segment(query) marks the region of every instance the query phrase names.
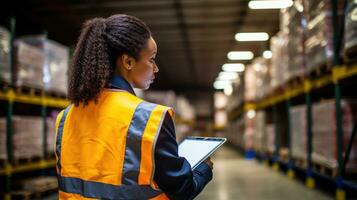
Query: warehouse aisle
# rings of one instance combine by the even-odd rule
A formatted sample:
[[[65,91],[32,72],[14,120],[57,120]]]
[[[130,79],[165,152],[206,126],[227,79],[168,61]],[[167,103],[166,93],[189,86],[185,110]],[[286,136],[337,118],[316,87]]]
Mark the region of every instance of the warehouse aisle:
[[[225,148],[220,149],[212,159],[214,163],[214,180],[206,186],[205,190],[195,199],[200,200],[235,200],[239,199],[246,200],[277,200],[281,199],[288,200],[329,200],[333,198],[319,191],[306,188],[302,183],[295,180],[291,180],[282,174],[274,171],[252,160],[251,161],[243,159],[240,155],[230,148],[225,147]]]

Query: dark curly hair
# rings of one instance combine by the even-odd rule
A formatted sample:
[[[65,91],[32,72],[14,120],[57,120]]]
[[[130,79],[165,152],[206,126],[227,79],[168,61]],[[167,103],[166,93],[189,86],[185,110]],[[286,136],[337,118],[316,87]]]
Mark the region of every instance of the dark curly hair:
[[[141,50],[145,48],[148,40],[151,36],[151,32],[144,22],[135,17],[127,15],[114,15],[108,18],[96,18],[89,20],[84,23],[73,55],[73,59],[70,68],[68,95],[68,99],[77,106],[80,103],[85,103],[82,105],[87,105],[89,101],[94,100],[96,101],[101,90],[108,85],[111,78],[113,77],[115,69],[115,63],[118,57],[125,53],[139,60],[139,54]]]

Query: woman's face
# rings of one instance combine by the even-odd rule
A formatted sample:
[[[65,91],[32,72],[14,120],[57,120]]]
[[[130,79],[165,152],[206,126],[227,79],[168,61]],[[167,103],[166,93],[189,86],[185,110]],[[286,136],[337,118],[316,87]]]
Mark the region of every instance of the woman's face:
[[[158,67],[155,62],[155,59],[157,51],[157,46],[155,41],[151,36],[148,40],[146,48],[143,49],[140,53],[139,59],[135,61],[135,63],[129,73],[129,77],[131,80],[131,82],[135,88],[146,89],[148,89],[153,82],[155,78],[155,74],[159,71]]]

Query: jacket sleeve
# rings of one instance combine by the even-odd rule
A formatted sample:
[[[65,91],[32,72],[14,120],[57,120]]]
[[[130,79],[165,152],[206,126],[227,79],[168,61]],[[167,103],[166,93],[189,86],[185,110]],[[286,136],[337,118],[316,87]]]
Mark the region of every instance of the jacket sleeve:
[[[157,141],[155,152],[155,170],[154,179],[160,189],[162,189],[170,199],[185,200],[195,198],[212,178],[212,170],[206,163],[202,163],[192,171],[191,166],[185,158],[178,156],[178,146],[176,139],[174,124],[171,116],[167,113],[164,119]]]

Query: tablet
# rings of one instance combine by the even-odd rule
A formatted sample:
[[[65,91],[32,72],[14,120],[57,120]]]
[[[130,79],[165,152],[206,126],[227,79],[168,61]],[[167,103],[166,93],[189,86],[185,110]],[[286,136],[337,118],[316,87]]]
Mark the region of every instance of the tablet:
[[[190,164],[192,169],[195,169],[199,164],[205,160],[212,154],[222,145],[226,142],[226,138],[208,137],[187,137],[179,144],[178,151],[179,156],[182,157],[186,158],[187,160]]]

